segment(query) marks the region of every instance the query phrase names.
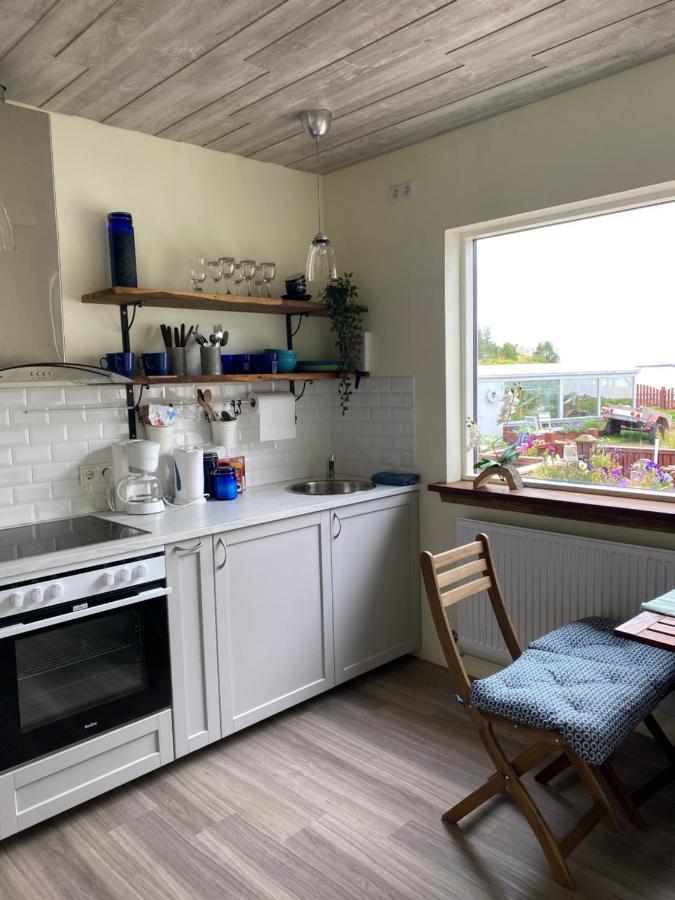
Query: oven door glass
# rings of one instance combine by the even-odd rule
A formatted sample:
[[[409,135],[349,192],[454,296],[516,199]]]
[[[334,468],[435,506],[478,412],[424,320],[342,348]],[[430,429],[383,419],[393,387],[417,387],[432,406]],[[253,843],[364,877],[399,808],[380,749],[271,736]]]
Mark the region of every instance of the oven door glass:
[[[3,686],[0,696],[0,725],[4,734],[0,746],[0,769],[5,769],[150,714],[171,705],[170,670],[166,596],[162,596],[98,613],[93,606],[90,616],[50,625],[47,618],[43,627],[21,635],[0,639],[0,676]]]
[[[123,609],[113,615],[80,621],[51,630],[16,639],[16,658],[20,729],[24,733],[115,699],[120,699],[147,687],[147,668],[143,643],[140,612]]]

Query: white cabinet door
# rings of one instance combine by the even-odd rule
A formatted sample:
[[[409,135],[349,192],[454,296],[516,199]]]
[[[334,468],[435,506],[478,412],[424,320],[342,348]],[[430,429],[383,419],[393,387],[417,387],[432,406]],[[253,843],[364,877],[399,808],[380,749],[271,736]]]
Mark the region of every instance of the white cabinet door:
[[[215,542],[226,548],[226,558],[216,560],[216,596],[221,708],[221,722],[233,721],[236,731],[317,694],[333,685],[332,613],[331,608],[329,514],[325,512],[224,533]]]
[[[332,573],[335,652],[335,680],[338,684],[417,648],[420,642],[420,612],[418,567],[418,519],[416,494],[405,494],[381,500],[360,503],[336,509],[331,514]]]
[[[180,542],[166,546],[167,583],[173,589],[168,599],[173,701],[173,713],[176,757],[182,756],[220,738],[222,733],[219,714],[214,577],[214,559],[212,539],[208,537]]]

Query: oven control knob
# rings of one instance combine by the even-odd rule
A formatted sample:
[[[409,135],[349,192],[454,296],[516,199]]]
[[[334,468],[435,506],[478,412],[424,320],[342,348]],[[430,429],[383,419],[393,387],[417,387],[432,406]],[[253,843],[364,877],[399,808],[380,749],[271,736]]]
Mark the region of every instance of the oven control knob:
[[[115,580],[114,576],[112,572],[103,572],[99,579],[99,583],[103,586],[109,587],[114,585]]]
[[[134,568],[133,573],[134,578],[144,578],[148,576],[148,568],[146,564],[139,564]]]
[[[41,604],[44,600],[44,596],[42,588],[32,588],[29,593],[29,600],[33,603]]]
[[[64,588],[62,584],[58,583],[54,583],[49,587],[48,592],[48,596],[52,599],[56,599],[62,597],[64,592]]]
[[[12,605],[15,609],[19,609],[23,607],[24,603],[24,599],[23,594],[16,592],[10,595],[10,601]]]
[[[125,567],[117,572],[116,579],[118,583],[125,583],[131,581],[131,572],[129,568]]]

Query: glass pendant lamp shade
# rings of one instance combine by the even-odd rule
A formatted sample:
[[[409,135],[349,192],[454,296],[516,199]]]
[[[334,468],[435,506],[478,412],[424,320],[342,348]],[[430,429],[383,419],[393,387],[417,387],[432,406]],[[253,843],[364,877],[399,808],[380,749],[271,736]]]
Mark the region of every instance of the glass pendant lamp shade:
[[[12,226],[6,208],[0,200],[0,252],[7,252],[16,250]]]
[[[307,282],[323,286],[329,281],[337,277],[337,272],[334,248],[325,234],[318,232],[309,246],[306,265],[306,276]]]
[[[318,232],[309,245],[306,264],[306,281],[316,289],[323,289],[330,280],[337,278],[337,269],[334,249],[326,234],[322,232],[321,211],[321,192],[319,162],[319,139],[324,137],[328,133],[332,116],[329,110],[325,109],[306,110],[302,115],[301,120],[306,131],[315,141],[316,165],[316,188],[317,194]]]

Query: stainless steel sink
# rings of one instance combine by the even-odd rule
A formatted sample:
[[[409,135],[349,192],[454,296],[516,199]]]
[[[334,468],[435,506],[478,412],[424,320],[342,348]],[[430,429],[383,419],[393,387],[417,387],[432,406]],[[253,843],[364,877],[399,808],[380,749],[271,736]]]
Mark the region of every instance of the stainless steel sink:
[[[363,480],[346,479],[334,478],[336,479],[310,480],[296,483],[290,486],[289,490],[296,493],[310,495],[325,495],[348,494],[358,492],[371,490],[375,487],[371,482]]]

